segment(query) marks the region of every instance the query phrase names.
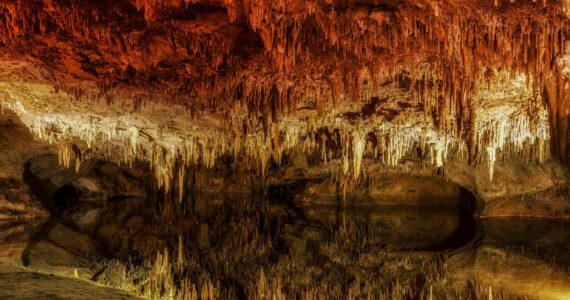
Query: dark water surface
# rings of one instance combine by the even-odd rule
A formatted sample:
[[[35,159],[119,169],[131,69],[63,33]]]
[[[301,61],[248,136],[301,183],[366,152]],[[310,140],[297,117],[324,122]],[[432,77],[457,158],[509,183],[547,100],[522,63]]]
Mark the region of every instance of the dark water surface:
[[[462,297],[477,299],[491,292],[498,299],[570,299],[570,221],[505,218],[474,218],[472,207],[429,207],[375,206],[345,207],[338,205],[301,205],[288,201],[249,199],[242,202],[217,200],[209,197],[195,199],[175,213],[180,216],[176,222],[167,222],[156,216],[156,207],[143,200],[124,199],[103,205],[82,203],[48,222],[0,221],[1,260],[43,271],[64,273],[77,268],[92,269],[86,279],[109,285],[108,265],[92,265],[93,253],[80,254],[81,243],[96,245],[101,257],[148,266],[153,264],[157,251],[168,248],[174,265],[178,248],[184,248],[182,270],[172,271],[175,279],[185,278],[199,286],[207,278],[215,285],[221,298],[249,297],[259,290],[261,278],[277,278],[266,285],[269,291],[281,290],[288,297],[306,298],[314,294],[338,299],[352,293],[358,297],[416,299],[451,299]],[[94,224],[83,225],[89,217]]]

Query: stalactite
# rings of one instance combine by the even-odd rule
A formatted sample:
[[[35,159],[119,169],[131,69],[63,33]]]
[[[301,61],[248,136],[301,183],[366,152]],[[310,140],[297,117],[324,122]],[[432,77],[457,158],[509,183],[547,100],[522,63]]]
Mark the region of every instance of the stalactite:
[[[185,179],[184,175],[186,171],[184,167],[180,166],[178,168],[178,187],[179,203],[181,203],[183,199],[184,193],[184,189]]]
[[[486,159],[489,165],[489,176],[492,181],[494,170],[494,166],[498,153],[506,154],[512,156],[517,155],[528,161],[542,162],[548,158],[546,145],[550,139],[547,110],[542,106],[542,99],[534,93],[532,80],[521,74],[512,78],[507,74],[499,74],[497,80],[490,82],[490,88],[479,93],[477,100],[475,128],[476,138],[476,144],[487,153]]]
[[[365,142],[364,137],[361,132],[357,131],[355,131],[352,138],[353,140],[353,147],[352,152],[354,157],[353,157],[354,179],[357,180],[361,172],[362,158],[363,160]]]
[[[73,3],[36,1],[1,3],[0,38],[7,49],[18,49],[23,44],[39,43],[36,33],[41,32],[46,44],[66,51],[33,53],[49,72],[40,79],[62,88],[69,98],[54,100],[19,86],[3,85],[1,107],[14,110],[39,139],[60,145],[60,164],[79,168],[84,158],[74,157],[67,146],[81,140],[92,157],[103,157],[117,163],[130,165],[138,160],[149,163],[160,188],[167,193],[178,187],[180,201],[184,191],[185,172],[192,166],[215,167],[223,156],[233,157],[235,166],[264,179],[273,165],[281,166],[288,151],[299,150],[317,154],[325,162],[340,162],[335,176],[362,180],[367,159],[375,159],[392,168],[409,158],[444,169],[447,161],[457,156],[488,163],[491,179],[496,157],[519,156],[529,161],[543,161],[549,157],[550,132],[555,133],[556,149],[560,156],[567,155],[568,95],[557,61],[564,52],[564,38],[568,31],[567,3],[542,3],[548,9],[529,15],[540,4],[495,2],[501,10],[473,2],[433,1],[426,5],[404,5],[391,9],[369,9],[341,1],[224,0],[211,4],[227,11],[208,20],[178,22],[171,12],[191,8],[205,14],[195,0],[135,0],[104,13],[98,5],[90,4],[91,12]],[[508,99],[506,107],[494,100],[509,96],[505,86],[525,95],[521,102]],[[549,128],[546,113],[537,94],[546,89],[553,128]],[[129,5],[140,12],[129,21],[118,18]],[[172,122],[155,118],[162,111],[175,111]],[[112,32],[109,20],[115,21],[120,32]],[[379,108],[382,98],[392,103]],[[68,77],[78,78],[78,88]],[[246,56],[237,48],[248,47]],[[100,108],[103,98],[109,107]],[[133,107],[134,112],[126,112],[124,107]],[[58,35],[74,37],[57,39]],[[81,49],[70,54],[68,49]]]
[[[256,54],[251,61],[244,61],[232,54],[235,37],[228,33],[228,27],[221,26],[211,34],[173,32],[173,41],[152,36],[158,47],[146,61],[156,63],[169,52],[165,49],[177,47],[186,49],[179,61],[206,61],[200,69],[187,63],[180,64],[184,70],[172,70],[189,76],[182,82],[161,82],[167,88],[155,94],[161,98],[172,98],[172,94],[196,95],[200,103],[212,105],[219,109],[226,107],[222,103],[233,103],[238,100],[247,102],[256,113],[269,105],[278,112],[289,111],[292,102],[307,96],[314,90],[315,104],[320,108],[323,103],[338,101],[341,94],[354,99],[360,88],[362,70],[367,69],[373,84],[379,78],[405,70],[410,72],[412,82],[431,81],[439,86],[440,93],[465,116],[457,119],[459,123],[469,122],[467,96],[476,89],[474,83],[484,67],[492,65],[510,70],[529,72],[541,84],[541,78],[551,71],[553,58],[562,53],[561,37],[567,30],[562,4],[548,2],[549,12],[529,16],[518,11],[535,9],[538,4],[529,3],[511,7],[507,4],[512,14],[502,14],[474,3],[462,5],[446,1],[436,1],[425,7],[410,5],[400,7],[397,11],[342,8],[345,3],[306,1],[302,2],[234,0],[219,2],[231,15],[242,9],[250,27],[259,34],[269,55]],[[129,55],[121,57],[139,73],[152,72],[154,66],[144,65],[137,47],[146,47],[138,32],[111,33],[107,20],[113,16],[93,5],[91,11],[82,10],[77,5],[51,2],[44,4],[38,0],[36,5],[8,3],[0,5],[6,11],[5,20],[7,29],[6,45],[17,44],[18,40],[32,35],[38,24],[50,19],[56,26],[45,30],[57,32],[70,32],[80,43],[101,44],[102,56],[116,52],[114,48],[126,48]],[[189,0],[136,0],[131,3],[150,23],[157,18],[170,18],[169,9],[181,9],[203,1]],[[440,107],[435,88],[420,93],[420,97],[430,109],[440,111],[444,120],[453,110]],[[124,73],[123,66],[113,66],[115,60],[109,60],[111,72],[101,77],[113,82],[115,73]],[[119,98],[130,93],[118,91],[112,83],[99,85]],[[276,105],[271,104],[271,91],[274,87],[280,92]],[[118,5],[111,11],[118,15],[125,14]],[[228,73],[218,70],[223,65],[235,70]],[[130,78],[131,84],[138,82],[137,78]],[[185,68],[195,69],[189,75]],[[438,61],[430,61],[433,56],[439,57]],[[116,44],[116,38],[124,41]],[[57,60],[46,63],[58,64]]]

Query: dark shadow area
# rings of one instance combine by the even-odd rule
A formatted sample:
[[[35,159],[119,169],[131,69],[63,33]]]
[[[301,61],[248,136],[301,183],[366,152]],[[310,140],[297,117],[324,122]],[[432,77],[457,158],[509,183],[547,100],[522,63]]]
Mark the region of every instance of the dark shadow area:
[[[570,273],[570,238],[570,222],[567,220],[552,220],[536,219],[514,218],[487,218],[480,221],[484,231],[484,243],[495,247],[506,248],[517,253],[533,259],[537,259]]]
[[[35,175],[31,170],[29,161],[25,166],[23,177],[24,181],[28,186],[35,199],[41,202],[42,206],[48,210],[52,216],[59,216],[64,212],[74,207],[78,204],[79,197],[81,193],[73,185],[65,185],[59,188],[48,179],[42,179]]]
[[[26,246],[21,255],[22,266],[28,267],[30,262],[29,259],[31,250],[41,241],[47,238],[52,229],[58,224],[59,220],[55,218],[51,218],[45,223],[41,227],[41,229],[31,236]]]
[[[461,205],[458,210],[460,223],[455,232],[443,241],[424,250],[434,251],[451,250],[460,248],[478,242],[481,238],[482,234],[477,221],[475,219],[474,215],[476,210],[477,200],[476,196],[468,190],[460,186],[460,193]]]
[[[45,208],[53,215],[56,210],[55,206],[52,199],[52,192],[58,188],[48,179],[41,179],[32,172],[30,168],[30,162],[26,163],[23,175],[23,179],[30,189],[31,192],[35,199],[41,202],[42,206]]]
[[[58,189],[50,179],[41,179],[31,171],[30,162],[26,163],[23,175],[23,180],[28,186],[35,199],[40,202],[45,209],[50,212],[52,217],[40,227],[38,231],[31,235],[24,250],[21,255],[22,265],[29,266],[29,258],[31,250],[41,241],[47,237],[53,228],[59,221],[58,217],[63,213],[78,205],[80,193],[76,188],[70,185],[65,185]]]
[[[57,216],[68,210],[69,210],[76,206],[79,202],[79,197],[81,192],[71,185],[64,185],[53,193],[51,197],[53,205],[54,205],[55,209],[53,214]]]

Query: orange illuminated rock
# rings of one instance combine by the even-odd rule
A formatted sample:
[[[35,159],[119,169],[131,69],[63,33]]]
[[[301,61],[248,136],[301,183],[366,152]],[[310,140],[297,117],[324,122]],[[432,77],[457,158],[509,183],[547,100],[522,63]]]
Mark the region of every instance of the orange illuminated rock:
[[[302,148],[305,153],[318,153],[323,162],[339,160],[341,167],[335,172],[360,181],[365,160],[375,159],[394,167],[410,156],[440,169],[451,156],[460,156],[472,164],[487,163],[492,181],[495,161],[504,156],[519,156],[529,161],[543,162],[551,154],[564,161],[568,155],[568,123],[570,115],[565,42],[569,27],[565,2],[556,1],[352,0],[147,0],[86,1],[0,1],[0,46],[2,50],[0,78],[4,84],[3,106],[16,112],[40,138],[59,144],[62,165],[79,168],[84,153],[98,154],[126,164],[138,159],[150,162],[161,187],[183,182],[184,168],[193,163],[213,167],[218,159],[227,155],[237,158],[242,167],[264,177],[272,164],[280,165],[290,149]]]

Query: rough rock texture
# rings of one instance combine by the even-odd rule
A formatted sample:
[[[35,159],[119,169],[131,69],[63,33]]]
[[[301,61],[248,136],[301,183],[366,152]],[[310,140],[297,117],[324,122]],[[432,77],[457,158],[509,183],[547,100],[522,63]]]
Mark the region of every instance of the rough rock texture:
[[[14,113],[7,112],[4,114],[0,114],[0,147],[1,151],[0,160],[0,219],[18,219],[25,218],[46,217],[47,213],[41,206],[40,202],[35,199],[30,190],[23,177],[26,162],[32,157],[48,153],[53,153],[54,149],[42,142],[35,141],[33,136]]]
[[[449,180],[470,190],[476,195],[479,200],[477,206],[479,214],[490,217],[507,217],[512,216],[523,217],[570,218],[570,199],[567,188],[568,184],[568,177],[567,170],[561,165],[551,162],[543,164],[529,164],[516,159],[508,159],[496,164],[495,178],[492,182],[487,179],[487,169],[483,167],[473,168],[462,162],[454,162],[446,175]]]
[[[140,299],[125,292],[100,286],[87,281],[38,272],[18,266],[2,264],[0,267],[0,297],[6,299],[111,299]]]
[[[2,107],[16,112],[27,126],[40,138],[57,144],[61,165],[78,168],[94,156],[129,166],[137,160],[149,163],[159,186],[167,193],[176,187],[179,198],[183,197],[190,169],[223,164],[265,180],[270,172],[288,162],[292,150],[300,150],[326,163],[336,161],[338,167],[330,172],[337,179],[360,181],[373,175],[362,162],[370,158],[392,168],[410,159],[439,168],[449,169],[448,163],[458,157],[472,166],[486,165],[490,180],[494,177],[495,162],[505,157],[518,157],[529,163],[567,160],[569,105],[566,39],[569,26],[566,1],[497,1],[287,0],[274,1],[226,0],[159,1],[153,0],[85,1],[81,3],[43,0],[23,1],[12,0],[0,2],[0,27]]]

